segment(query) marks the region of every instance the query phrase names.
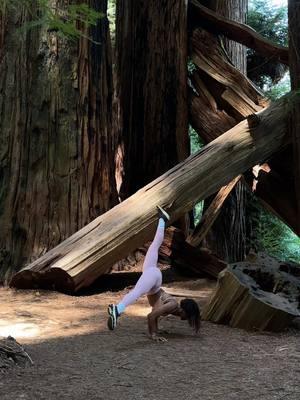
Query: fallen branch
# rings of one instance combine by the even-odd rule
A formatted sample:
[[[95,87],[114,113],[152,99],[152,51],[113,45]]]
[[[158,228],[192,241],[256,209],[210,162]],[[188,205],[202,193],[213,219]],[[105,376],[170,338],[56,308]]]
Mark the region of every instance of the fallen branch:
[[[200,4],[197,0],[189,0],[190,5],[193,12],[195,14],[205,21],[209,22],[205,28],[213,30],[214,32],[221,33],[230,39],[240,43],[250,48],[255,50],[262,55],[270,59],[276,59],[283,64],[289,65],[289,59],[288,48],[275,44],[266,39],[249,26],[247,25],[230,20],[216,13]]]
[[[201,220],[194,230],[192,234],[186,239],[187,243],[195,247],[199,246],[207,234],[213,224],[217,218],[225,201],[241,177],[241,174],[227,185],[222,187],[215,197],[202,217]]]

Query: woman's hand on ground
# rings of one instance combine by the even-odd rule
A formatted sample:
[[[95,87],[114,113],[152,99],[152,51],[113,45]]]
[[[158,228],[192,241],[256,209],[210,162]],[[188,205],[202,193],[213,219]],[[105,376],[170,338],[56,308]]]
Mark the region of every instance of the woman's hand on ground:
[[[158,336],[158,335],[154,333],[150,335],[149,336],[150,339],[155,341],[158,342],[167,342],[168,340],[162,336]]]

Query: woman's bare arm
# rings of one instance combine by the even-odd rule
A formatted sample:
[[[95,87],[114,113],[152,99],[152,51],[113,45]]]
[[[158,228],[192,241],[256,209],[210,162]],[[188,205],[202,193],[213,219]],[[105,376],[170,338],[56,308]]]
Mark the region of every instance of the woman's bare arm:
[[[164,315],[170,314],[176,310],[177,306],[177,302],[173,301],[171,301],[158,307],[152,309],[152,311],[148,316],[148,329],[150,338],[155,340],[162,341],[166,341],[166,339],[162,337],[157,336],[158,330],[158,318]]]

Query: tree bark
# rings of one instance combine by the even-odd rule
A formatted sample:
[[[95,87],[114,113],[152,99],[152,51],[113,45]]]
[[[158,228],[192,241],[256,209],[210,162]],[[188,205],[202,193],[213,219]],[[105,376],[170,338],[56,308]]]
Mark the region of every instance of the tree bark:
[[[190,112],[191,124],[205,142],[210,142],[223,133],[224,128],[228,130],[236,123],[242,120],[252,113],[261,110],[269,103],[258,90],[254,88],[251,82],[224,58],[215,38],[203,29],[196,29],[190,39],[192,59],[198,68],[190,77],[194,89],[190,93]],[[293,180],[294,174],[291,159],[292,148],[290,144],[285,150],[275,154],[268,162],[272,171],[272,174],[259,174],[254,182],[251,173],[245,177],[251,189],[255,187],[255,194],[262,200],[266,207],[274,212],[299,235],[300,230],[296,226],[297,221],[296,210],[296,195]]]
[[[290,54],[289,52],[291,84],[293,90],[300,90],[300,34],[299,30],[300,18],[300,0],[288,0],[288,7],[289,29],[289,44]],[[297,228],[299,236],[300,228],[300,107],[299,106],[294,106],[290,122],[290,130],[292,137],[293,159],[294,185],[296,196]]]
[[[278,45],[277,45],[266,39],[249,26],[230,20],[219,15],[201,4],[196,0],[189,0],[193,12],[199,19],[200,24],[215,34],[224,34],[228,38],[244,45],[257,51],[257,52],[270,59],[276,59],[280,62],[286,65],[289,65],[289,53],[288,48]],[[215,5],[218,0],[213,0]]]
[[[231,265],[220,273],[217,288],[209,301],[205,307],[202,314],[203,319],[219,323],[227,324],[233,327],[250,330],[283,331],[293,319],[300,316],[299,290],[300,284],[299,273],[298,271],[299,267],[295,264],[283,263],[265,255],[260,255],[252,262],[243,262]]]
[[[240,180],[233,188],[223,205],[215,222],[212,226],[206,239],[206,243],[218,257],[230,262],[243,260],[246,254],[246,221],[245,217],[246,203],[246,187]],[[220,15],[239,22],[245,22],[247,7],[247,0],[232,0],[228,1],[220,0],[215,0],[212,5],[216,12]],[[225,36],[224,45],[228,58],[232,63],[241,73],[246,74],[246,48],[238,43],[230,41]],[[241,92],[241,82],[236,85],[232,82],[231,75],[227,74],[224,79],[230,81],[229,89],[226,87],[221,96],[223,101],[232,98],[231,91]],[[201,31],[199,30],[194,33],[192,40],[194,54],[197,53],[196,58],[200,58],[207,57],[206,52],[200,50],[202,44],[195,40],[195,36],[199,35]],[[219,57],[215,57],[211,56],[211,50],[208,57],[213,58],[215,63],[221,62],[225,66],[227,70],[234,70],[229,63]],[[253,98],[254,90],[245,78],[242,86],[252,94],[249,95]],[[213,47],[215,53],[220,53],[217,42]],[[211,199],[205,200],[205,208],[209,206]],[[220,126],[222,133],[226,131],[226,126]],[[221,75],[219,68],[215,70],[217,75]],[[250,108],[255,107],[255,103],[249,103]],[[208,90],[211,90],[209,83]],[[195,63],[199,64],[198,59]],[[217,99],[219,95],[214,96]],[[226,114],[229,112],[227,108]],[[214,40],[211,37],[210,41]],[[211,70],[211,63],[209,65]]]
[[[256,116],[256,123],[245,120],[175,167],[102,216],[98,217],[94,221],[17,274],[12,279],[11,285],[18,287],[32,287],[45,285],[59,290],[72,292],[89,285],[97,278],[109,270],[114,263],[153,237],[157,221],[156,207],[158,203],[166,209],[172,216],[170,223],[193,208],[196,202],[209,196],[240,173],[244,172],[261,160],[268,157],[287,143],[286,133],[291,103],[300,103],[300,94],[292,93],[288,96],[284,97]]]
[[[196,227],[193,232],[186,240],[190,245],[195,247],[200,246],[205,237],[217,218],[221,210],[223,205],[227,198],[230,194],[235,186],[239,181],[242,175],[240,175],[234,179],[227,185],[222,187],[214,198],[205,212],[202,217],[200,223]]]
[[[117,86],[117,96],[119,100],[119,141],[123,154],[123,180],[120,191],[120,197],[124,199],[187,157],[189,153],[187,98],[187,5],[185,0],[119,0],[117,4],[116,62],[118,79]]]
[[[5,280],[16,269],[40,256],[117,203],[117,195],[114,179],[114,141],[111,133],[112,115],[111,109],[112,95],[111,54],[107,18],[102,18],[89,34],[100,44],[95,44],[82,37],[77,44],[61,38],[54,32],[48,32],[46,28],[21,31],[15,30],[31,18],[27,11],[21,7],[15,15],[4,13],[0,19],[0,108],[1,112],[0,127],[1,154],[0,159],[0,182],[1,186],[0,205],[0,243],[1,251],[0,280]],[[105,14],[107,1],[99,2],[91,0],[87,3]],[[54,5],[62,11],[65,2],[56,1]]]
[[[220,47],[216,38],[203,29],[199,28],[194,31],[190,39],[190,55],[197,68],[191,75],[192,86],[194,90],[190,91],[190,114],[191,124],[205,142],[210,142],[229,129],[244,119],[249,115],[259,111],[268,105],[268,101],[263,96],[244,75],[239,72],[225,57]]]
[[[215,0],[215,5],[214,10],[220,15],[232,21],[235,21],[244,25],[246,21],[246,16],[248,8],[248,0]],[[241,44],[237,41],[233,41],[224,36],[224,46],[227,52],[229,59],[232,61],[233,65],[245,75],[247,74],[247,48]]]
[[[246,254],[246,244],[247,240],[246,225],[246,207],[247,197],[245,184],[239,180],[233,188],[220,211],[215,223],[212,227],[211,232],[212,239],[211,246],[214,252],[227,261],[240,261],[244,259]],[[243,24],[246,20],[248,0],[216,0],[216,9],[217,13],[232,21],[236,21]],[[234,41],[228,40],[225,36],[224,41],[224,46],[230,61],[245,76],[247,71],[246,51],[246,47]]]

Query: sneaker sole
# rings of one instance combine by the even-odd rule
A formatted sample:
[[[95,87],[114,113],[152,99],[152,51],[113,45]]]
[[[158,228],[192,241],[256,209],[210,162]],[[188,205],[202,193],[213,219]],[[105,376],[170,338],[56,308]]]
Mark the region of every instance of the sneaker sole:
[[[111,307],[108,307],[108,311],[107,309],[109,315],[108,322],[107,320],[107,325],[110,330],[114,330],[114,329],[116,326],[116,324],[113,311],[112,311]]]
[[[109,330],[114,330],[113,321],[111,317],[109,317],[107,321],[107,326]]]
[[[170,218],[169,214],[165,211],[159,206],[157,206],[157,208],[162,215],[163,215],[169,222]]]

